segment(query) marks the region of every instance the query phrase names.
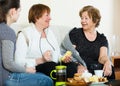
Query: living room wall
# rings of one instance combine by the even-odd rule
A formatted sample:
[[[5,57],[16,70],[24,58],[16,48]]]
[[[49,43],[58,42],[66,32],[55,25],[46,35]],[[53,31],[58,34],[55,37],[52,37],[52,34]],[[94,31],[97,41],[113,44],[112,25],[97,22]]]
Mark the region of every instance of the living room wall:
[[[115,0],[33,0],[35,1],[31,0],[21,0],[21,5],[22,9],[20,17],[18,21],[18,23],[28,23],[27,18],[28,11],[31,6],[32,5],[36,3],[42,3],[48,5],[51,9],[51,15],[52,19],[51,24],[54,25],[63,25],[67,26],[76,27],[74,26],[78,27],[80,26],[80,22],[79,11],[83,6],[88,5],[92,5],[96,7],[100,10],[102,17],[101,24],[100,22],[100,27],[97,29],[100,31],[106,33],[107,36],[110,32],[110,34],[112,33],[113,23],[113,8],[114,10],[113,5],[114,7],[113,2]],[[106,3],[108,4],[103,4]]]

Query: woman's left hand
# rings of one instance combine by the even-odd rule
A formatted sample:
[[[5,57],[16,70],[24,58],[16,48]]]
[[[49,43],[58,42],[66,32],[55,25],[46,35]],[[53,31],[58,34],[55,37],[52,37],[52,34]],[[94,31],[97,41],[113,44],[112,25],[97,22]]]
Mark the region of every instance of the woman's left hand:
[[[104,74],[104,76],[111,76],[112,72],[112,67],[110,61],[106,61],[103,68]]]
[[[78,73],[85,73],[83,72],[88,71],[87,68],[82,65],[78,65],[77,72]]]

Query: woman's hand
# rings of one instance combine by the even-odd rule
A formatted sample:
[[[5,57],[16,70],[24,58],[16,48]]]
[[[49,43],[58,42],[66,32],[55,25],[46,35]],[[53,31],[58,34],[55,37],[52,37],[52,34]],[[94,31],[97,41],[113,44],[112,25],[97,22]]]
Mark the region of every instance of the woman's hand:
[[[68,63],[72,61],[72,57],[70,56],[65,56],[65,58],[61,60],[65,63]]]
[[[29,73],[35,73],[36,72],[35,68],[31,67],[26,67],[26,72]]]
[[[85,73],[83,72],[88,71],[87,68],[82,65],[78,65],[78,67],[77,72],[80,73]]]
[[[43,57],[37,58],[36,59],[36,63],[37,65],[40,64],[51,61],[52,59],[52,54],[50,50],[47,50],[43,55]]]
[[[71,51],[67,51],[61,59],[64,63],[68,63],[72,61],[72,52]]]
[[[47,60],[47,62],[52,60],[52,52],[49,50],[48,50],[42,55],[45,57],[43,57],[46,62]]]
[[[110,61],[106,61],[103,68],[104,74],[104,76],[111,76],[112,72],[112,67]]]

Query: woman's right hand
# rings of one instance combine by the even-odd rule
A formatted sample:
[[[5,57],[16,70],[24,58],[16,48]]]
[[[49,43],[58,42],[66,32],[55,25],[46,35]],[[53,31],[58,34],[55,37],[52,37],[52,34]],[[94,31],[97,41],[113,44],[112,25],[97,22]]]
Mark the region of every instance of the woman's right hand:
[[[50,50],[48,50],[42,55],[44,56],[40,58],[36,58],[36,62],[37,66],[38,64],[42,64],[46,62],[48,62],[52,60],[52,54]]]
[[[49,62],[50,61],[52,60],[52,52],[49,50],[48,50],[42,55],[45,57],[43,57],[45,61]]]
[[[29,73],[36,73],[36,69],[32,67],[26,67],[26,72]]]

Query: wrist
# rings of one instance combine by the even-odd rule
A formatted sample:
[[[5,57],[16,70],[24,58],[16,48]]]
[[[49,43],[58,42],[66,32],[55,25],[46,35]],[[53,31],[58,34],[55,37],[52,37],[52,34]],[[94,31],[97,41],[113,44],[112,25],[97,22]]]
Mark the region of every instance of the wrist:
[[[104,64],[111,65],[111,63],[108,59],[107,62],[106,60]]]
[[[43,63],[47,61],[46,60],[43,56],[42,58],[42,61]]]
[[[37,57],[36,62],[37,66],[39,64],[41,64],[45,62],[45,59],[42,57],[43,58],[38,58]]]

